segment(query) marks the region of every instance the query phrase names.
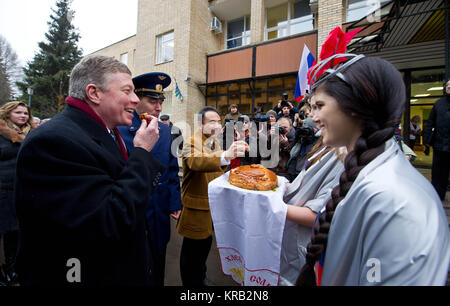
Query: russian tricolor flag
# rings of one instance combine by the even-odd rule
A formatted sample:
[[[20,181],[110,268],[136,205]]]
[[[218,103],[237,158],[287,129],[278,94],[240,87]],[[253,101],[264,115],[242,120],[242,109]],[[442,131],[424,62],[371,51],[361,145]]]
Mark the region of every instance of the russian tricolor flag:
[[[312,54],[308,48],[305,43],[303,50],[302,56],[298,72],[298,76],[295,90],[295,94],[294,96],[297,102],[302,100],[307,90],[309,90],[307,75],[309,70],[314,64],[315,60]]]
[[[324,253],[322,253],[320,258],[319,261],[317,261],[315,265],[316,283],[317,286],[321,286],[322,280],[323,269],[325,256],[324,257]]]

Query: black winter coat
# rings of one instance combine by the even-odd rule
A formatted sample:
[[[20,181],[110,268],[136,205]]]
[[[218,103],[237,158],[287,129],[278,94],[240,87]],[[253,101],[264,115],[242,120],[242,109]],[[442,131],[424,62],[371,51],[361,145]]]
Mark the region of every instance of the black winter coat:
[[[126,162],[114,140],[98,122],[76,108],[67,106],[62,113],[29,134],[20,149],[17,161],[17,179],[15,187],[17,213],[21,232],[21,241],[17,262],[17,270],[22,285],[55,286],[77,286],[90,287],[123,285],[132,286],[151,285],[151,259],[146,229],[145,207],[153,189],[165,168],[144,149],[136,148]],[[81,275],[81,282],[69,282],[75,279],[77,275]],[[71,259],[77,260],[79,265],[75,263]],[[81,273],[77,274],[78,266]]]
[[[17,142],[13,143],[9,136],[0,132],[0,234],[4,234],[10,231],[18,230],[18,224],[13,197],[13,190],[17,155],[20,147],[21,143]]]
[[[436,101],[432,109],[425,127],[423,133],[423,139],[425,144],[432,145],[434,150],[450,152],[450,95],[447,95]]]

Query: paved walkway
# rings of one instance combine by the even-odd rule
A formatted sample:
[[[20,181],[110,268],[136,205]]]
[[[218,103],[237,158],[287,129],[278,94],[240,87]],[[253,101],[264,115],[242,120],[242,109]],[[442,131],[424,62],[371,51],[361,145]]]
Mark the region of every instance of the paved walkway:
[[[171,238],[167,248],[166,257],[166,262],[165,285],[168,286],[181,286],[182,284],[180,274],[179,261],[180,263],[180,254],[183,237],[176,232],[176,222],[172,218],[171,223]],[[215,237],[213,235],[213,240],[211,250],[208,257],[207,264],[207,282],[212,286],[238,286],[230,277],[226,276],[222,273]]]

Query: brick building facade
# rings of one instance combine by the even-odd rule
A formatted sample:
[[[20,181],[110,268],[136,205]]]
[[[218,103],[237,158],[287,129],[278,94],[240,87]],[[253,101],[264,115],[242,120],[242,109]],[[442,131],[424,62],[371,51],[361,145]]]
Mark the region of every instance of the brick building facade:
[[[449,76],[448,59],[449,55],[448,38],[448,0],[410,1],[368,0],[138,0],[137,34],[93,53],[122,59],[130,67],[134,76],[155,70],[167,73],[173,77],[162,112],[170,114],[172,121],[182,129],[185,135],[194,127],[194,115],[204,105],[213,105],[224,117],[230,104],[238,104],[241,112],[253,116],[257,110],[268,111],[279,100],[283,92],[287,92],[292,100],[303,46],[307,46],[316,59],[321,45],[330,31],[340,25],[346,32],[358,28],[363,29],[349,46],[349,51],[363,54],[381,56],[389,60],[403,72],[408,91],[409,106],[405,113],[404,122],[408,122],[410,117],[418,113],[425,121],[433,104],[442,93],[428,89],[441,87],[444,78]],[[179,101],[174,94],[175,78],[184,97],[183,101]],[[410,125],[404,125],[405,133]]]

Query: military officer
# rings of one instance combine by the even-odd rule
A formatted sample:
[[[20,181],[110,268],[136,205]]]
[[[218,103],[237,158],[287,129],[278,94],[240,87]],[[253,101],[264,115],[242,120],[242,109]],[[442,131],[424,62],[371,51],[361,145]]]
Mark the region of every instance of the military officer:
[[[177,158],[171,152],[172,138],[170,128],[162,122],[158,122],[159,130],[159,139],[149,154],[167,167],[165,171],[160,178],[149,200],[147,207],[146,214],[151,241],[151,247],[153,254],[155,283],[158,287],[164,285],[165,260],[167,243],[170,239],[170,216],[177,220],[181,211],[181,200],[180,183],[178,175],[179,169]],[[170,85],[171,79],[169,75],[159,72],[154,72],[136,76],[133,80],[135,91],[141,101],[134,112],[131,126],[126,127],[124,126],[118,128],[125,142],[127,149],[131,153],[133,149],[133,141],[135,134],[141,123],[140,114],[147,113],[152,116],[159,118],[165,98],[163,89]]]

